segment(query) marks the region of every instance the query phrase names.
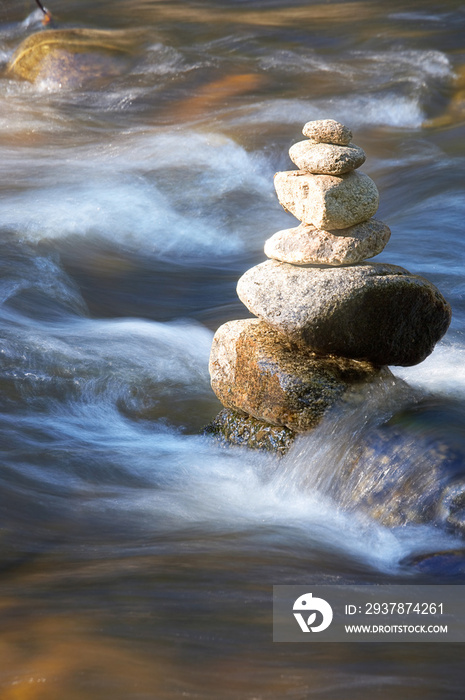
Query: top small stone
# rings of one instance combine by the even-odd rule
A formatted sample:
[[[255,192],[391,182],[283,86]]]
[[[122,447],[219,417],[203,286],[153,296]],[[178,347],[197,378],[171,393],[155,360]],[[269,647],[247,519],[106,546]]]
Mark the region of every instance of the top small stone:
[[[302,132],[306,136],[314,143],[328,143],[338,145],[348,145],[352,139],[352,131],[342,124],[332,119],[326,119],[324,120],[318,120],[307,122],[304,126]]]

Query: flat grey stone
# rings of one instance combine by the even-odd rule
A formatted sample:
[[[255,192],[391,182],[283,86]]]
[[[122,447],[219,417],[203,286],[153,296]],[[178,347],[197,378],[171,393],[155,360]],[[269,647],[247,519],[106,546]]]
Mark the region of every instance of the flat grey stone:
[[[347,267],[301,267],[273,260],[269,260],[248,270],[239,280],[237,288],[238,296],[250,311],[293,340],[320,354],[331,354],[370,361],[380,365],[414,365],[425,359],[448,328],[452,309],[434,285],[424,278],[395,265],[368,263]]]
[[[298,432],[307,430],[316,425],[329,408],[344,395],[346,391],[380,375],[380,370],[370,363],[335,357],[319,357],[305,347],[298,347],[267,324],[257,319],[230,321],[221,326],[214,336],[209,365],[212,387],[224,407],[241,410],[254,417],[272,424],[284,426]]]
[[[361,148],[353,144],[343,146],[324,143],[313,143],[308,140],[297,142],[289,150],[289,157],[296,166],[303,171],[318,174],[338,175],[350,172],[361,166],[366,161],[366,154]]]
[[[315,120],[306,123],[303,128],[302,133],[314,142],[318,143],[322,142],[343,145],[348,145],[352,139],[352,131],[342,124],[332,119],[326,119],[324,120]]]
[[[338,176],[305,173],[299,170],[275,173],[274,183],[279,201],[285,210],[291,213],[304,224],[312,224],[319,229],[342,229],[367,220],[375,214],[379,203],[379,195],[376,185],[370,177],[362,173],[352,172]]]
[[[265,242],[265,254],[270,258],[294,264],[321,264],[337,266],[342,265],[355,264],[378,254],[383,250],[390,238],[390,228],[382,222],[373,218],[345,229],[340,229],[333,232],[319,229],[311,225],[302,224],[298,227],[279,231]]]

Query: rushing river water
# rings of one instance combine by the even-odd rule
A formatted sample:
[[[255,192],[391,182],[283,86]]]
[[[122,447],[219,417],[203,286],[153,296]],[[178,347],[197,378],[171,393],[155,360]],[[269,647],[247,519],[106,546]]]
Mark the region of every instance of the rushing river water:
[[[123,30],[134,48],[120,74],[97,85],[66,88],[51,82],[33,85],[0,75],[0,323],[1,327],[0,406],[0,696],[5,700],[203,699],[360,698],[462,699],[465,675],[461,644],[272,644],[271,585],[328,582],[450,582],[450,575],[419,572],[404,562],[416,554],[462,546],[453,535],[423,524],[389,529],[330,500],[322,475],[332,473],[335,456],[352,445],[354,424],[327,425],[300,441],[285,458],[220,447],[199,434],[220,408],[209,386],[208,357],[214,330],[224,321],[248,316],[235,294],[235,281],[244,270],[263,260],[264,239],[296,222],[280,208],[273,187],[273,172],[292,168],[287,152],[307,120],[331,117],[348,124],[369,158],[362,169],[376,181],[382,197],[378,216],[392,227],[392,240],[377,260],[399,264],[432,280],[452,305],[454,319],[448,334],[422,365],[392,371],[431,399],[437,419],[423,429],[435,432],[444,422],[441,406],[454,404],[459,414],[465,394],[465,235],[465,10],[456,0],[413,2],[285,2],[281,0],[165,0],[49,0],[58,25]],[[0,59],[4,68],[19,42],[42,25],[31,1],[3,0],[0,9]],[[320,487],[309,487],[305,475],[310,465],[320,473]],[[392,405],[378,407],[389,417]]]

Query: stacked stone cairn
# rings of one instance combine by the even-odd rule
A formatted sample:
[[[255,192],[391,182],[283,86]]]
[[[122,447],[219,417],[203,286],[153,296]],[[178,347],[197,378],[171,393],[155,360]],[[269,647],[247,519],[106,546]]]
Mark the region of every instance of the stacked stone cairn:
[[[378,209],[379,195],[373,179],[356,170],[365,162],[365,152],[351,142],[352,132],[340,123],[328,119],[308,122],[302,130],[307,139],[292,145],[288,155],[299,169],[276,173],[274,183],[280,204],[301,222],[299,226],[275,233],[265,244],[266,261],[248,270],[239,280],[237,290],[239,298],[256,318],[232,321],[221,326],[214,336],[209,367],[213,389],[225,408],[207,430],[229,442],[285,452],[295,434],[307,431],[314,427],[335,403],[376,380],[393,378],[387,365],[411,366],[425,359],[448,328],[451,317],[450,307],[435,286],[427,280],[396,265],[364,262],[382,251],[390,238],[389,226],[372,217]]]

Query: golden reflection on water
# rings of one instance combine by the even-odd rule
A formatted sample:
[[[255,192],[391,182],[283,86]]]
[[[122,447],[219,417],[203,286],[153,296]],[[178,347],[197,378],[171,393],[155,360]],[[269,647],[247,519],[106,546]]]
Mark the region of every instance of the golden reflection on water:
[[[228,75],[217,79],[199,87],[193,95],[169,107],[168,111],[171,118],[176,121],[201,118],[226,105],[228,99],[238,96],[242,96],[258,89],[266,83],[265,77],[251,73]]]
[[[93,698],[109,697],[116,689],[119,697],[132,697],[133,692],[157,694],[161,691],[167,671],[167,659],[146,658],[131,650],[128,643],[120,642],[101,634],[96,623],[87,615],[72,614],[56,615],[44,615],[37,611],[20,608],[15,600],[6,603],[9,607],[8,615],[10,622],[5,625],[0,640],[0,656],[2,663],[0,674],[3,700],[50,700],[66,698],[70,700],[85,698],[90,691]]]
[[[152,20],[177,20],[185,22],[196,22],[220,24],[232,22],[260,26],[271,26],[275,27],[294,26],[304,22],[330,22],[344,23],[355,18],[359,21],[375,17],[379,12],[379,4],[370,2],[322,3],[282,7],[278,9],[247,9],[243,4],[233,10],[225,7],[209,5],[205,7],[188,3],[145,2],[137,4],[137,15],[147,15]]]

